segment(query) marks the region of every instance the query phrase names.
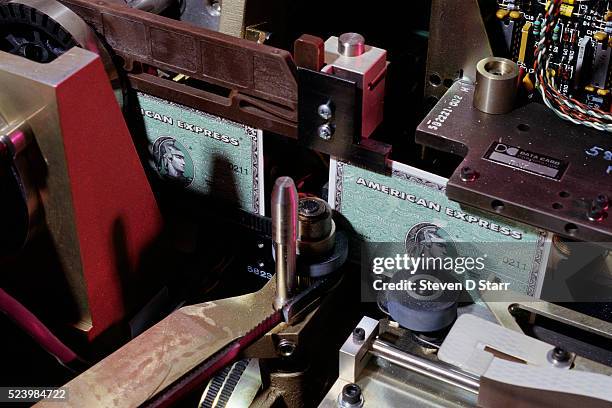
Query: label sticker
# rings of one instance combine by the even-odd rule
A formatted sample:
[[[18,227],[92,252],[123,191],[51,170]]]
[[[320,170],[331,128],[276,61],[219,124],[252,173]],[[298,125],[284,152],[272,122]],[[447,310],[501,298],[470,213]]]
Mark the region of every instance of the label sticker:
[[[488,160],[524,171],[533,174],[544,177],[560,180],[568,166],[567,162],[548,156],[503,143],[494,142],[485,155],[484,158]]]

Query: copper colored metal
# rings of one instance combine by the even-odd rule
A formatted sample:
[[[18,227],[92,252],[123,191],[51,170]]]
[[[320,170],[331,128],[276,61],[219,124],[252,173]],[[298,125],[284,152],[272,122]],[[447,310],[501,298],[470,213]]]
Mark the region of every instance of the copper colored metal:
[[[70,396],[64,406],[77,408],[88,407],[115,407],[136,408],[151,399],[230,343],[246,334],[275,312],[271,301],[275,292],[275,277],[259,291],[245,295],[181,308],[94,366],[65,385]],[[40,402],[37,407],[54,407],[54,402]]]
[[[322,39],[318,37],[306,34],[304,34],[297,39],[294,44],[294,57],[296,65],[300,67],[316,71],[320,71],[324,65],[324,43]]]

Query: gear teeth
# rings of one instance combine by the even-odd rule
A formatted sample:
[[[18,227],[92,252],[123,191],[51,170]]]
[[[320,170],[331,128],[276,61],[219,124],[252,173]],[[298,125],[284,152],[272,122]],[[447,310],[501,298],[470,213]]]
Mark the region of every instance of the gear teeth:
[[[221,372],[210,381],[204,399],[198,408],[224,408],[229,400],[244,372],[249,363],[248,358],[237,362],[230,366],[225,367]]]

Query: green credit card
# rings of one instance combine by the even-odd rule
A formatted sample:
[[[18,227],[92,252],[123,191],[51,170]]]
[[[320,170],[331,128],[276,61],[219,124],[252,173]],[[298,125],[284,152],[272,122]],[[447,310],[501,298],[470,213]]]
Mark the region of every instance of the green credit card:
[[[455,255],[478,256],[484,255],[487,259],[487,270],[478,278],[488,279],[491,273],[502,282],[509,282],[511,290],[539,298],[552,238],[549,233],[530,226],[463,206],[448,199],[445,193],[447,180],[441,177],[397,162],[389,161],[390,172],[387,176],[332,159],[330,165],[329,192],[329,203],[341,216],[351,231],[356,243],[353,248],[359,247],[359,243],[402,243],[403,248],[424,247],[422,242],[437,241],[445,243],[445,251],[452,246]],[[352,259],[359,259],[359,254],[352,253]]]
[[[262,131],[159,98],[139,92],[137,96],[149,145],[150,165],[162,179],[203,195],[228,202],[241,209],[264,216],[263,154]]]

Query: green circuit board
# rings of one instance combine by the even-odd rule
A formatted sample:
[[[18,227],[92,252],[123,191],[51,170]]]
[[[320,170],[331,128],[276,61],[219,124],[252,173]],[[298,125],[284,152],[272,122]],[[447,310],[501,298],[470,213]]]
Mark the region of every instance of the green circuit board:
[[[557,89],[564,95],[578,100],[592,107],[609,111],[611,98],[610,85],[610,62],[612,51],[612,3],[608,0],[562,0],[558,21],[553,30],[550,51],[552,55],[551,66],[554,72]],[[498,21],[499,35],[502,39],[507,57],[517,62],[521,68],[521,79],[524,87],[529,92],[535,81],[533,75],[534,51],[541,32],[548,2],[535,0],[498,0],[496,17]]]

